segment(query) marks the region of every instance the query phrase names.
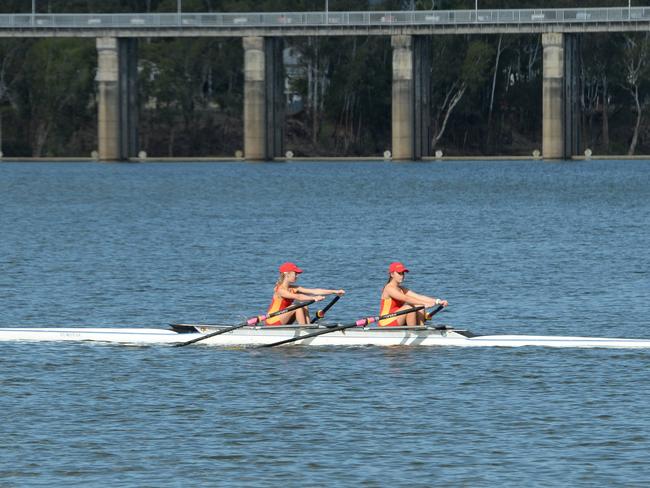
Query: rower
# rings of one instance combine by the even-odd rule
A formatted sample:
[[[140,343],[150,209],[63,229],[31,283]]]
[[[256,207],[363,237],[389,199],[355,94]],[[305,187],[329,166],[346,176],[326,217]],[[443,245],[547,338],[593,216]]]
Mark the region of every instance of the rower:
[[[333,289],[307,288],[294,285],[299,275],[304,271],[292,262],[285,262],[279,268],[280,274],[275,286],[272,301],[267,313],[267,315],[290,306],[294,300],[312,300],[319,301],[324,299],[324,295],[328,295],[335,294],[342,297],[346,292],[342,289],[335,290]],[[308,308],[304,307],[272,318],[266,321],[266,325],[275,326],[290,324],[297,322],[298,324],[305,325],[311,323]]]
[[[447,306],[448,301],[415,293],[402,285],[405,278],[405,273],[410,272],[402,262],[393,262],[389,265],[388,274],[388,280],[382,291],[380,305],[380,315],[385,315],[390,314],[413,307],[420,306],[427,308],[433,307],[438,305]],[[390,319],[380,320],[379,327],[392,326],[420,326],[424,325],[426,318],[426,310],[422,310]]]

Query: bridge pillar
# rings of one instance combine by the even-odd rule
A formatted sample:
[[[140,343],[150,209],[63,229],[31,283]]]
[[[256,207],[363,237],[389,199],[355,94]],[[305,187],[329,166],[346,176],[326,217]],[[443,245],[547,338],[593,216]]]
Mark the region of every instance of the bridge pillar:
[[[393,49],[392,67],[393,71],[392,92],[392,156],[394,160],[410,160],[414,159],[413,137],[414,131],[413,98],[413,65],[412,36],[406,35],[396,35],[391,37],[391,45]]]
[[[99,161],[113,161],[124,160],[137,155],[137,39],[120,39],[112,37],[103,37],[96,40],[96,44],[98,52],[98,68],[96,78],[98,86],[98,145]]]
[[[430,95],[431,61],[430,38],[423,36],[396,35],[391,37],[391,44],[393,48],[392,118],[392,155],[394,160],[417,160],[429,155],[431,142],[430,125]]]
[[[580,111],[579,98],[580,94],[579,39],[575,34],[545,33],[541,35],[544,52],[543,73],[543,155],[544,159],[570,159],[572,155],[579,153],[581,149],[580,132]]]
[[[281,38],[267,38],[255,36],[243,38],[245,83],[244,90],[244,155],[247,160],[270,160],[283,155],[284,123],[284,77],[282,61],[282,52],[283,42]]]

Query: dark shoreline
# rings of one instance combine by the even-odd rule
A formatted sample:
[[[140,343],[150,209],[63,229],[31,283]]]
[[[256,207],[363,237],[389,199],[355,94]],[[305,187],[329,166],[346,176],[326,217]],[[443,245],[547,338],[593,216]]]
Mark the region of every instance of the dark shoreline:
[[[100,163],[203,163],[207,162],[216,163],[244,163],[253,164],[276,163],[307,162],[368,162],[423,163],[456,161],[461,162],[514,161],[541,161],[545,159],[531,156],[458,156],[437,158],[433,157],[426,157],[419,161],[406,161],[386,159],[379,157],[368,156],[370,157],[311,157],[279,158],[269,161],[248,161],[242,158],[214,157],[195,157],[151,158],[143,159],[133,158],[126,161],[100,161],[91,158],[75,157],[52,157],[48,158],[42,157],[37,158],[9,157],[1,158],[0,163],[89,163],[93,162]],[[606,156],[592,156],[588,158],[584,156],[575,156],[566,161],[612,160],[624,161],[629,160],[650,160],[650,155],[638,155],[634,156],[618,155],[610,155]],[[560,162],[565,160],[552,159],[548,162]]]

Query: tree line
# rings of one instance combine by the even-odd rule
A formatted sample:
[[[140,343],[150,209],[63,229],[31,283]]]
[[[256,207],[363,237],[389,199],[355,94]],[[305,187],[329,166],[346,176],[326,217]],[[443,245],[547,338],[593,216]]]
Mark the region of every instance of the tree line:
[[[431,145],[449,155],[526,155],[541,147],[543,49],[540,35],[432,35]],[[243,53],[241,39],[200,38],[192,39],[141,39],[138,56],[139,144],[150,156],[231,156],[243,146]],[[291,49],[293,63],[285,68],[290,80],[289,93],[301,102],[287,110],[285,146],[296,155],[380,155],[391,146],[391,119],[392,50],[389,37],[339,37],[285,38],[285,47]],[[96,50],[93,39],[6,39],[0,39],[0,143],[5,156],[86,156],[97,147]],[[583,34],[580,39],[582,141],[597,154],[650,153],[650,122],[646,116],[650,91],[650,41],[648,33]],[[161,12],[177,10],[177,0],[36,0],[37,12]],[[324,9],[324,2],[302,0],[182,0],[183,12],[310,11]],[[329,0],[329,10],[474,9],[474,0]],[[544,0],[544,8],[627,6],[627,2]],[[479,0],[479,8],[523,8],[539,6],[540,1]],[[0,13],[29,13],[32,7],[22,0],[4,0],[0,6]]]

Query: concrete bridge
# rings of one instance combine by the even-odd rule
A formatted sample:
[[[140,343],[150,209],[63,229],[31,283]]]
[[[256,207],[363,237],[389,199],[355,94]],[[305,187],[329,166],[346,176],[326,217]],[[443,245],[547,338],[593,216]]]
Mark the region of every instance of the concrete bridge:
[[[542,156],[547,159],[566,159],[582,151],[579,136],[579,34],[589,32],[650,31],[650,7],[620,8],[422,11],[231,13],[31,14],[0,14],[0,37],[95,37],[98,53],[98,147],[100,160],[124,160],[136,156],[138,149],[136,101],[137,38],[160,37],[239,37],[243,39],[244,55],[244,153],[247,160],[267,160],[283,156],[283,123],[284,111],[282,69],[282,38],[289,36],[390,36],[393,50],[392,127],[392,159],[406,160],[419,159],[430,154],[430,119],[428,112],[431,59],[427,36],[450,34],[541,34],[543,47],[543,135]]]

